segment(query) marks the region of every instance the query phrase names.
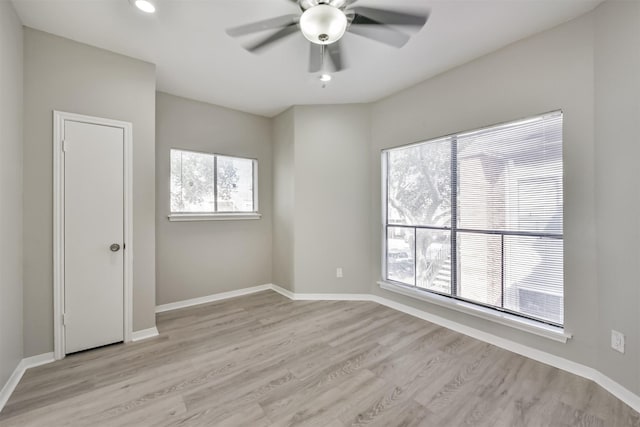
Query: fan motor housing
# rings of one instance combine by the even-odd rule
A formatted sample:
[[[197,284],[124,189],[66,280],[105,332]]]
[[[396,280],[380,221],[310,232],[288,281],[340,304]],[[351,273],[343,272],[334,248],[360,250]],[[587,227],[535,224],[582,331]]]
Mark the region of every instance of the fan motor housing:
[[[299,0],[298,2],[300,6],[303,11],[315,6],[322,5],[329,5],[343,10],[346,5],[347,1],[345,0]]]

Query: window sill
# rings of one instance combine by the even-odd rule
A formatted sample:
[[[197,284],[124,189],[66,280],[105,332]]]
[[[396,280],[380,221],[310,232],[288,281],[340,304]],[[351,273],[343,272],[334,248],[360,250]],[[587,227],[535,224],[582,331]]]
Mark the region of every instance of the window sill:
[[[224,213],[202,214],[170,214],[168,217],[169,221],[187,222],[190,221],[207,221],[230,220],[256,220],[260,219],[262,215],[260,213],[253,212],[249,213]]]
[[[379,288],[414,298],[481,318],[560,342],[566,343],[572,336],[562,328],[523,318],[514,315],[493,310],[489,308],[478,306],[470,303],[423,291],[407,286],[385,281],[378,281]]]

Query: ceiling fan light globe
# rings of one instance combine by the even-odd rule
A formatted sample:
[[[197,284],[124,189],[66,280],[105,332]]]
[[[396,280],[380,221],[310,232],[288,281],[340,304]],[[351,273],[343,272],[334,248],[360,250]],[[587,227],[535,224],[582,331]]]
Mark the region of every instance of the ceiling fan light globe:
[[[299,22],[301,31],[307,40],[316,44],[326,45],[338,41],[345,33],[347,26],[347,18],[343,11],[335,7],[328,5],[322,4],[307,9],[302,15]]]

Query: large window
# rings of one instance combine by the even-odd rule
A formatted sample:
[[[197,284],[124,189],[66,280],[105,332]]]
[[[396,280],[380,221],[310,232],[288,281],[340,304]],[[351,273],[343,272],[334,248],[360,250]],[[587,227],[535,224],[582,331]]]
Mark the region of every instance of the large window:
[[[542,116],[449,136],[383,152],[383,174],[385,178],[385,280],[560,326],[563,324],[563,178],[562,155],[562,112],[553,112]]]
[[[257,160],[173,149],[170,154],[171,160],[171,214],[178,214],[250,213],[257,212],[256,175]]]

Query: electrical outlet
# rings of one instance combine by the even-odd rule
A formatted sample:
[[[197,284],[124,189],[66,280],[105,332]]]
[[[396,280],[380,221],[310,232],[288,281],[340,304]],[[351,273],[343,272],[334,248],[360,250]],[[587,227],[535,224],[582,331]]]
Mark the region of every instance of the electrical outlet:
[[[336,277],[339,278],[343,278],[343,269],[340,267],[339,266],[336,270]]]
[[[615,350],[621,353],[624,353],[625,341],[625,337],[623,333],[613,330],[611,330],[611,347]]]

